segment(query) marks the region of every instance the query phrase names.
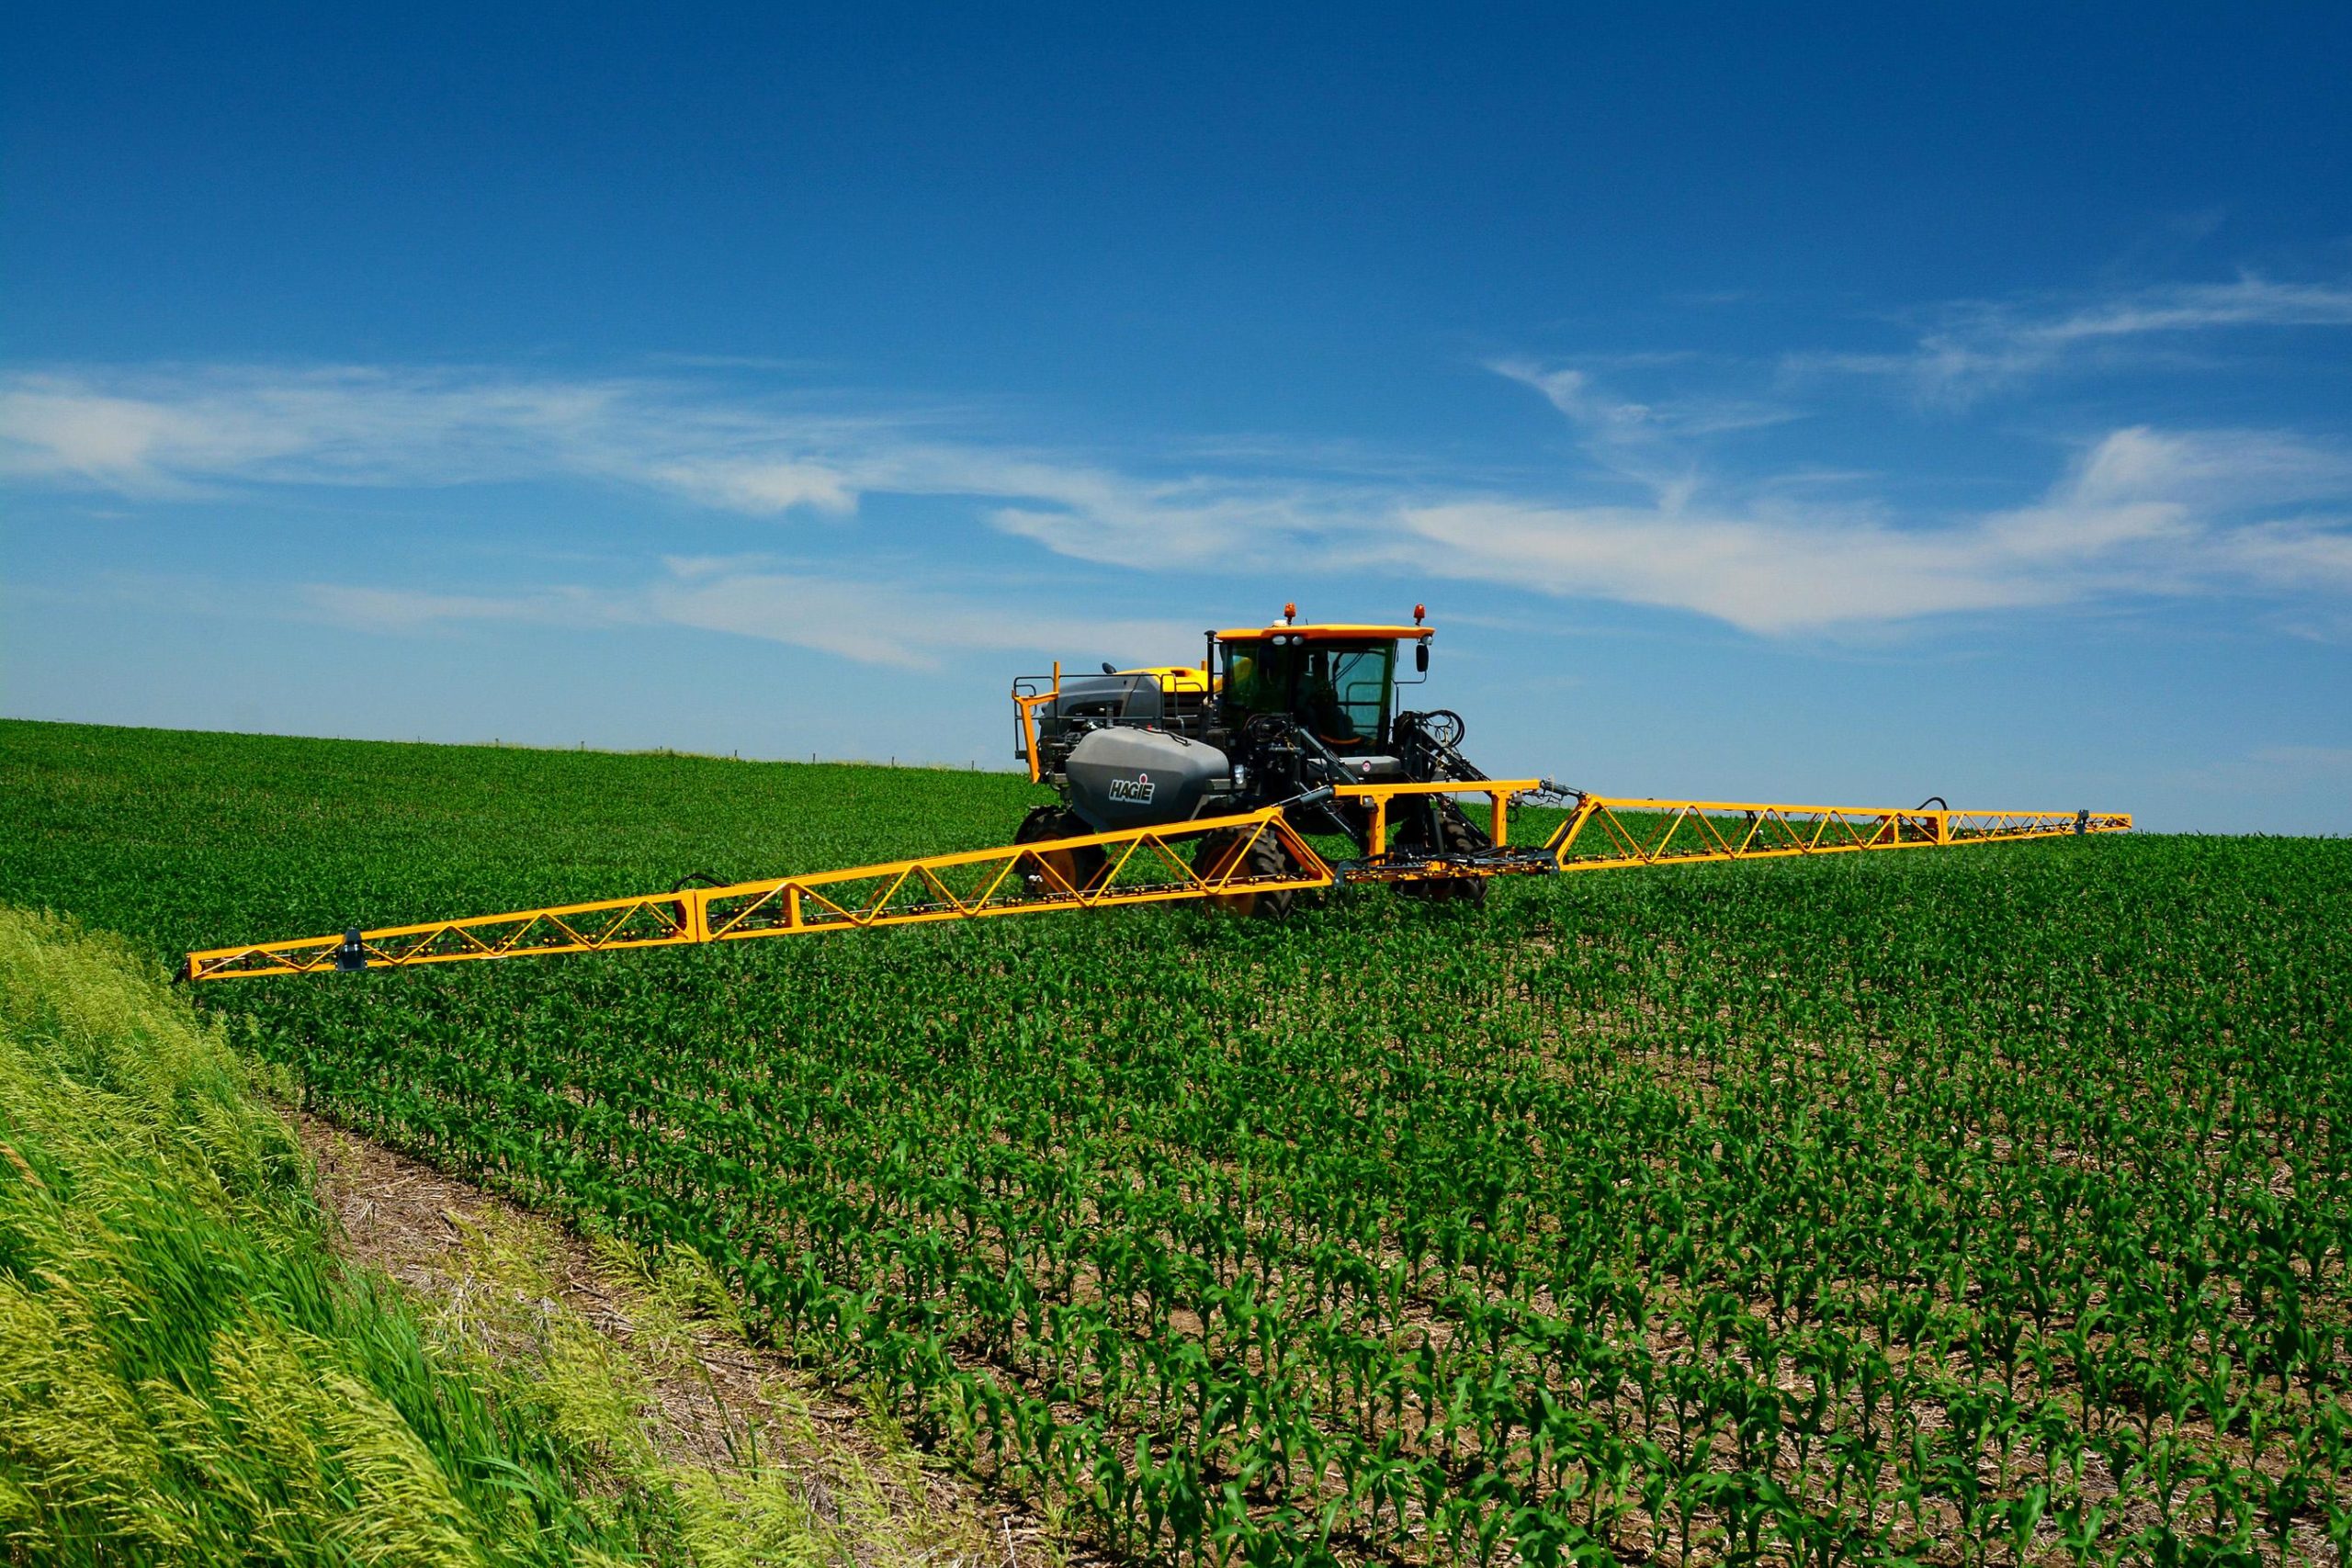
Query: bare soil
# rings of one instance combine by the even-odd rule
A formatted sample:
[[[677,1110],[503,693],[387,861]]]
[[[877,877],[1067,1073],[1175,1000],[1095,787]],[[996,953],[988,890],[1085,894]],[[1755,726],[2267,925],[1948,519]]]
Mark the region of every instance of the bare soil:
[[[646,1294],[592,1244],[555,1221],[359,1136],[311,1113],[295,1111],[289,1118],[315,1165],[318,1200],[334,1222],[338,1252],[392,1279],[448,1323],[511,1324],[514,1303],[484,1299],[514,1291],[513,1280],[482,1270],[469,1239],[488,1233],[528,1235],[550,1299],[535,1303],[546,1315],[568,1308],[627,1357],[650,1390],[639,1411],[653,1446],[668,1461],[725,1473],[741,1468],[750,1443],[763,1465],[792,1471],[817,1517],[833,1525],[845,1518],[835,1495],[850,1485],[867,1499],[880,1492],[897,1540],[926,1541],[924,1560],[972,1568],[1079,1568],[1109,1561],[1023,1506],[918,1455],[863,1405],[795,1365],[785,1354],[751,1344],[729,1325],[708,1318],[665,1322],[657,1346],[643,1330]],[[499,1346],[491,1327],[490,1353],[523,1348]]]

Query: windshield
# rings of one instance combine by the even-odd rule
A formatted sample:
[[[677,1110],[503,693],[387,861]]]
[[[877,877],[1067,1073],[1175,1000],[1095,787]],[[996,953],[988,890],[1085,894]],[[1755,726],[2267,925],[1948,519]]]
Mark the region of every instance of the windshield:
[[[1294,716],[1334,750],[1361,749],[1384,744],[1393,690],[1395,643],[1297,643],[1279,645],[1268,641],[1228,644],[1227,695],[1244,713],[1281,713]]]

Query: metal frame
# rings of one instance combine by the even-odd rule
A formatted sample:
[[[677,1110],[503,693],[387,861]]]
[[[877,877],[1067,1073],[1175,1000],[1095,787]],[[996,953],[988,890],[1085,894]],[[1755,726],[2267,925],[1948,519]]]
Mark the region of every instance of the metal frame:
[[[1485,795],[1490,799],[1490,840],[1497,848],[1507,845],[1508,807],[1514,796],[1541,788],[1543,781],[1535,779],[1376,783],[1333,786],[1337,797],[1367,801],[1373,809],[1368,854],[1376,859],[1387,853],[1387,815],[1389,800],[1397,796],[1422,796],[1437,795]]]
[[[684,945],[1065,910],[1329,888],[1342,882],[1473,877],[1963,845],[2131,830],[2131,814],[1851,807],[1585,795],[1542,848],[1484,861],[1384,868],[1387,803],[1397,796],[1485,794],[1491,800],[1493,847],[1505,849],[1508,806],[1516,795],[1545,788],[1539,780],[1517,779],[1335,785],[1333,795],[1371,804],[1374,857],[1335,869],[1285,819],[1281,807],[1167,825],[899,861],[807,875],[712,886],[190,953],[183,976],[198,981]],[[1202,875],[1177,849],[1222,831],[1246,835],[1217,874]],[[1245,874],[1249,850],[1268,834],[1277,840],[1294,869],[1282,874]],[[1076,883],[1065,870],[1073,851],[1101,851],[1102,864]]]
[[[1060,694],[1061,675],[1060,660],[1053,661],[1050,689],[1041,693],[1034,690],[1035,677],[1020,677],[1014,682],[1012,694],[1017,708],[1021,738],[1021,757],[1027,764],[1031,784],[1042,783],[1043,776],[1037,753],[1037,738],[1034,713],[1036,707],[1057,699]]]
[[[1329,888],[1336,881],[1332,869],[1273,807],[1261,810],[1171,825],[895,862],[808,875],[706,887],[191,953],[184,975],[194,981],[365,968],[392,968],[510,957],[673,946],[1267,892]],[[1228,830],[1245,836],[1220,873],[1202,875],[1177,847]],[[1277,839],[1295,869],[1283,876],[1247,874],[1248,850],[1267,834]],[[1074,884],[1055,859],[1086,848],[1102,851],[1104,861],[1092,874]]]
[[[1586,795],[1544,846],[1564,872],[1711,861],[1752,860],[1874,850],[1939,847],[2130,830],[2133,820],[2129,813],[1995,811],[1838,807]],[[1599,849],[1579,852],[1581,839],[1598,824]]]

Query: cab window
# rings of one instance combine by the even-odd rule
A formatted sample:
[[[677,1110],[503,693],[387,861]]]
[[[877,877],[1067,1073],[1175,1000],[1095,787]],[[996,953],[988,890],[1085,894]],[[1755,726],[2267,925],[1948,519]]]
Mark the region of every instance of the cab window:
[[[1245,714],[1290,713],[1292,705],[1292,690],[1303,652],[1298,645],[1275,645],[1269,641],[1227,644],[1228,669],[1226,691],[1231,701]]]
[[[1372,645],[1320,645],[1311,650],[1301,693],[1301,716],[1322,740],[1339,749],[1382,744],[1393,690],[1394,643],[1385,642]]]

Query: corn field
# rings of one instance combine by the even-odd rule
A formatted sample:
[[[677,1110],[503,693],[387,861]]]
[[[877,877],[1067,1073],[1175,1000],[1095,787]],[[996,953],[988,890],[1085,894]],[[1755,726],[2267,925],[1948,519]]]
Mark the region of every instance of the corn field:
[[[1483,912],[1351,897],[1272,927],[1172,908],[699,950],[224,985],[203,998],[337,1119],[505,1190],[707,1258],[780,1342],[869,1386],[958,1463],[1051,1504],[1112,1552],[1166,1562],[2344,1562],[2352,1549],[2352,1282],[2351,843],[2141,837],[1589,876],[1498,887]],[[689,869],[741,876],[1005,837],[1023,786],[998,778],[506,752],[465,782],[458,751],[185,738],[164,761],[106,733],[23,725],[0,737],[12,814],[56,826],[0,844],[5,897],[114,918],[157,951],[554,898],[641,891]]]

